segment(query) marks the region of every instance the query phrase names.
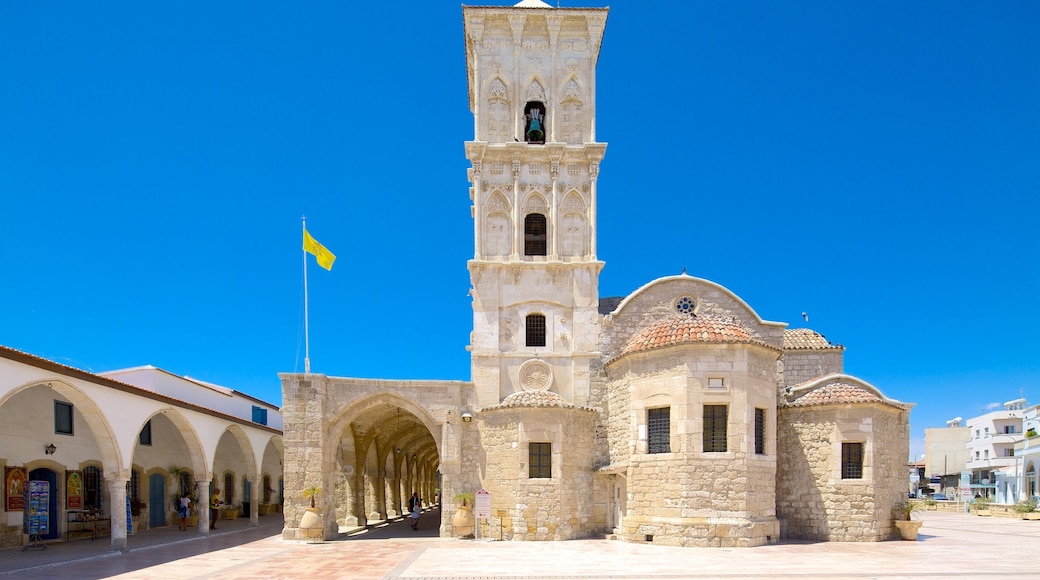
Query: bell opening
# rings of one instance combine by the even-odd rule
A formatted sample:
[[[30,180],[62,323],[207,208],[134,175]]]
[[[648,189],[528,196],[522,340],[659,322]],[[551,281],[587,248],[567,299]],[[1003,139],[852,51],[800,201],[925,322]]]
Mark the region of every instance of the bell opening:
[[[545,123],[545,107],[543,103],[539,101],[531,101],[526,104],[524,109],[525,123],[524,136],[525,134],[525,142],[535,144],[544,144],[546,140]]]

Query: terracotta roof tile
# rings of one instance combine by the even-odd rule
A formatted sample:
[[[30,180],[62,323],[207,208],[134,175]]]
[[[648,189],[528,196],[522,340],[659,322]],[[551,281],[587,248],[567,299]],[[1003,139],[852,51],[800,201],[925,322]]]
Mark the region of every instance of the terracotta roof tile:
[[[489,410],[522,407],[554,407],[576,409],[588,409],[585,407],[580,407],[570,403],[557,393],[550,391],[533,390],[529,391],[522,391],[510,394],[499,404],[487,407],[483,410]]]
[[[674,315],[657,322],[634,335],[614,360],[632,353],[641,352],[682,344],[703,343],[749,343],[775,348],[753,337],[750,332],[737,321],[710,315],[691,316],[685,315]]]
[[[843,349],[843,346],[831,344],[823,335],[807,328],[800,328],[796,329],[785,329],[783,337],[783,348],[786,350],[797,350],[838,349]]]
[[[867,389],[858,386],[835,382],[813,390],[795,400],[787,402],[787,406],[804,406],[834,404],[863,403],[872,402],[887,403],[889,402]]]

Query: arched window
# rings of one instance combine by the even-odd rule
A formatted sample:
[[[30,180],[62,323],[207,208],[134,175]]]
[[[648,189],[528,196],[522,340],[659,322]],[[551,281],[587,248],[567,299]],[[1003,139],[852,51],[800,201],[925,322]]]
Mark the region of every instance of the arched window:
[[[525,126],[524,133],[526,142],[534,144],[544,144],[546,141],[546,136],[545,105],[540,101],[530,101],[525,105],[524,112]]]
[[[547,255],[547,224],[545,215],[533,213],[526,216],[524,221],[525,235],[525,255],[530,256],[543,256]]]
[[[546,319],[544,315],[540,314],[531,314],[526,317],[526,346],[531,347],[544,347],[546,344]]]

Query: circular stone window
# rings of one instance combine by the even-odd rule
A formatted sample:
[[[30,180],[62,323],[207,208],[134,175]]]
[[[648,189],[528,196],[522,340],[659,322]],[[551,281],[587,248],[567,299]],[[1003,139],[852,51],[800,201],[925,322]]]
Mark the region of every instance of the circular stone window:
[[[678,299],[675,304],[675,307],[678,313],[692,316],[694,313],[696,304],[692,298],[688,296],[685,296]]]
[[[522,364],[519,370],[519,377],[522,388],[526,391],[542,391],[546,390],[551,386],[553,379],[551,368],[544,362],[540,360],[529,360]]]

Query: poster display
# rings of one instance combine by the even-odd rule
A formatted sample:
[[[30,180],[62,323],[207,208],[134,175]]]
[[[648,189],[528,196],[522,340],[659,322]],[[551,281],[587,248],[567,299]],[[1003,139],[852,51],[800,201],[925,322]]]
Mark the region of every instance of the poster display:
[[[79,510],[83,509],[83,480],[82,471],[66,471],[66,509],[75,510]]]
[[[50,492],[50,484],[46,481],[29,481],[24,497],[25,506],[23,518],[23,533],[33,536],[49,534],[50,516],[49,510]]]
[[[26,476],[26,471],[21,467],[13,466],[7,466],[5,469],[4,487],[5,491],[5,511],[24,511],[24,500]]]

